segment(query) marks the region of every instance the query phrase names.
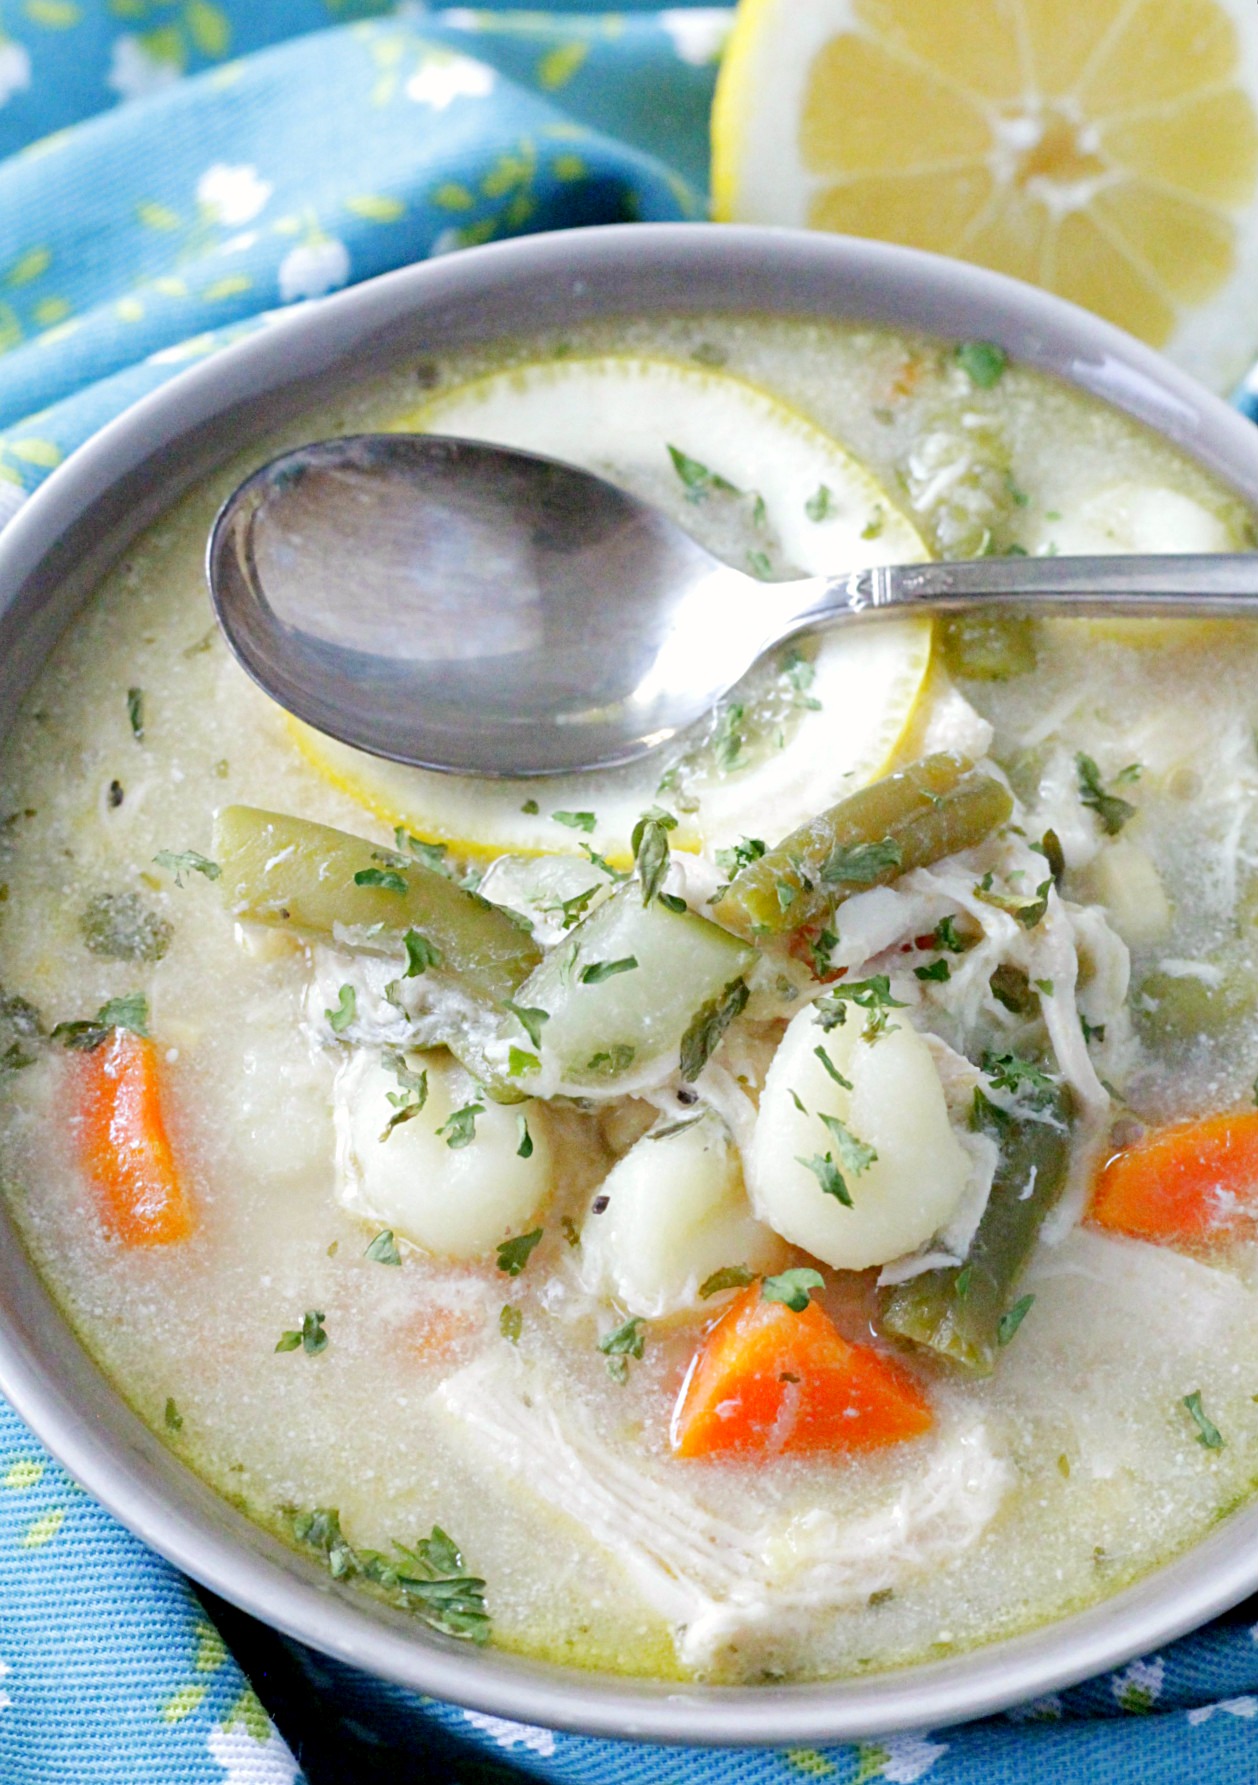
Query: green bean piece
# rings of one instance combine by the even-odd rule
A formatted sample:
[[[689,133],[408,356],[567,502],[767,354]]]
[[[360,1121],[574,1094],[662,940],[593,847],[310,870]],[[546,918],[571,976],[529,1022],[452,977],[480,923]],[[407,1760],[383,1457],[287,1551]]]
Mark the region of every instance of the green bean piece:
[[[1132,1001],[1133,1019],[1143,1042],[1158,1051],[1176,1050],[1190,1044],[1199,1036],[1220,1037],[1232,1033],[1258,1009],[1258,980],[1252,971],[1235,966],[1224,967],[1216,984],[1194,976],[1173,975],[1157,969],[1144,977]]]
[[[997,1141],[999,1158],[990,1198],[967,1257],[961,1266],[927,1272],[891,1290],[881,1312],[880,1325],[885,1332],[925,1348],[971,1375],[989,1375],[993,1371],[1001,1342],[1000,1325],[1015,1299],[1016,1286],[1036,1244],[1042,1225],[1065,1187],[1070,1159],[1070,1135],[1064,1095],[1058,1090],[1040,1112],[1052,1121],[1028,1119],[1003,1112],[980,1092],[976,1092],[974,1126]]]
[[[1037,648],[1035,621],[1029,617],[980,613],[951,617],[942,626],[942,652],[947,669],[954,677],[985,681],[1003,681],[1030,673],[1037,667]]]
[[[233,917],[371,947],[401,950],[406,932],[413,930],[440,953],[441,967],[469,993],[496,1005],[509,998],[541,960],[541,949],[510,915],[443,875],[353,835],[296,817],[243,806],[229,806],[218,814],[213,855],[223,870],[218,884]]]
[[[1012,815],[1012,799],[1007,789],[959,755],[945,752],[931,755],[867,786],[799,828],[766,855],[744,867],[712,909],[719,922],[745,937],[784,933],[827,919],[837,905],[852,895],[977,844]]]

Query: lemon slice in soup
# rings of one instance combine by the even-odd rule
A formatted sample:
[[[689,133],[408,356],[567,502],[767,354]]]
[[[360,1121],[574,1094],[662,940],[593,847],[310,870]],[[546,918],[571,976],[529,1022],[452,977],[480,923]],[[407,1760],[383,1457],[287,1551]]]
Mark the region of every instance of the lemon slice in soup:
[[[583,843],[621,864],[629,860],[632,827],[643,811],[660,802],[680,817],[674,846],[692,850],[727,846],[744,835],[778,836],[882,771],[909,724],[930,667],[930,623],[912,620],[837,633],[773,654],[701,728],[639,763],[583,775],[492,781],[440,775],[375,759],[292,722],[298,744],[320,772],[383,819],[471,854],[576,853]],[[868,470],[808,418],[756,385],[729,374],[645,356],[604,356],[525,364],[440,393],[396,420],[395,428],[473,438],[540,453],[580,465],[658,505],[729,563],[768,579],[927,558],[921,538]]]

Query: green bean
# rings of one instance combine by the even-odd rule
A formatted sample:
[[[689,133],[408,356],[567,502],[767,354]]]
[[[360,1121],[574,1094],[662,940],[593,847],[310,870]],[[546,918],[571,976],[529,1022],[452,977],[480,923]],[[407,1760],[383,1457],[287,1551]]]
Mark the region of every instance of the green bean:
[[[1037,647],[1035,621],[1029,617],[988,615],[980,612],[949,618],[942,627],[942,654],[948,670],[956,677],[987,681],[1002,681],[1030,673],[1037,665]]]
[[[1133,1018],[1142,1039],[1155,1050],[1174,1050],[1192,1042],[1199,1036],[1227,1036],[1258,1009],[1258,981],[1252,971],[1233,966],[1222,969],[1217,984],[1195,976],[1173,975],[1157,969],[1144,977],[1132,1001]]]
[[[214,851],[222,871],[218,884],[233,917],[330,938],[335,936],[371,946],[400,949],[408,931],[414,931],[438,954],[440,965],[471,994],[498,1005],[512,994],[541,960],[541,949],[510,915],[445,876],[355,836],[298,818],[243,806],[229,806],[217,816]]]
[[[784,933],[826,919],[845,898],[979,843],[1012,814],[1012,801],[1007,789],[957,754],[938,752],[861,789],[788,836],[782,843],[741,870],[714,908],[717,920],[745,937]]]
[[[999,1149],[999,1159],[989,1201],[965,1262],[961,1266],[927,1272],[891,1290],[879,1321],[883,1331],[927,1349],[972,1375],[991,1374],[1002,1339],[1002,1320],[1009,1313],[1016,1285],[1031,1255],[1044,1221],[1064,1190],[1070,1158],[1070,1135],[1063,1094],[1056,1090],[1040,1112],[1052,1121],[1019,1117],[1000,1110],[981,1093],[976,1093],[975,1127],[993,1137]]]

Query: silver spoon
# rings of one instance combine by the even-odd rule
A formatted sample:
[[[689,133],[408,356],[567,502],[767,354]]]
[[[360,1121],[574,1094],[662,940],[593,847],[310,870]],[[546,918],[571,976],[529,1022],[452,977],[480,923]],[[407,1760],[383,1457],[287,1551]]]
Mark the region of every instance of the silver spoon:
[[[211,536],[207,563],[212,600],[229,643],[244,668],[276,702],[318,730],[372,754],[427,768],[483,776],[529,776],[608,766],[640,757],[702,718],[766,651],[797,633],[834,624],[981,609],[1060,615],[1258,616],[1258,555],[1019,557],[875,568],[768,585],[720,562],[662,513],[602,479],[567,464],[482,443],[425,435],[385,434],[330,440],[288,452],[248,478],[222,507]]]

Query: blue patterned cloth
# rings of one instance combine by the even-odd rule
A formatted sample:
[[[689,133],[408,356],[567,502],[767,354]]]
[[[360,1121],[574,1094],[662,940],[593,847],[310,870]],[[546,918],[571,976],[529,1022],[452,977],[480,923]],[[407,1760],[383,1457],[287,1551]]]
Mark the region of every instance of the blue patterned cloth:
[[[100,425],[194,359],[261,325],[274,310],[432,254],[514,233],[629,219],[684,219],[703,215],[707,114],[727,10],[626,0],[614,16],[579,0],[552,0],[546,12],[432,7],[384,0],[0,0],[0,518]],[[812,1752],[665,1750],[567,1737],[418,1699],[283,1641],[225,1605],[212,1608],[78,1489],[0,1403],[0,1785],[355,1785],[372,1771],[396,1785],[534,1778],[570,1785],[783,1785],[790,1780],[999,1785],[1178,1785],[1189,1778],[1234,1785],[1258,1780],[1258,1606],[1085,1687],[981,1725]],[[1258,418],[1258,383],[1238,399]]]

